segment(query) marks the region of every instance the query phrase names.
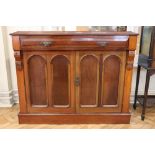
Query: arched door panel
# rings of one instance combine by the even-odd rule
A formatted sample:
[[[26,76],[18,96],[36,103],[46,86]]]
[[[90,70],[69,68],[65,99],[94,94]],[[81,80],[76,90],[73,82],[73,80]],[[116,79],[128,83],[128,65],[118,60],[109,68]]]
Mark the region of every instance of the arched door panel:
[[[106,112],[121,112],[122,104],[123,89],[124,81],[125,64],[126,60],[126,52],[122,51],[123,52],[116,52],[96,51],[94,52],[81,52],[77,53],[77,57],[76,58],[77,62],[77,66],[76,76],[80,78],[78,79],[80,80],[79,84],[76,88],[77,93],[76,96],[77,111],[80,112],[89,113],[95,112],[99,113]]]
[[[75,111],[75,103],[74,98],[75,94],[74,89],[74,83],[75,53],[65,52],[46,52],[42,53],[38,52],[35,51],[35,52],[28,53],[30,52],[25,52],[23,56],[24,58],[24,70],[26,85],[26,93],[28,105],[27,107],[29,112],[40,113],[71,113]]]

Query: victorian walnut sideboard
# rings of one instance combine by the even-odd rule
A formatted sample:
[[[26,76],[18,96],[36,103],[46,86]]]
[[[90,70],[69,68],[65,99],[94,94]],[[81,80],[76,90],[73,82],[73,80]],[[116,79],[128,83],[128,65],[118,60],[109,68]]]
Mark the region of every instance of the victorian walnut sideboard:
[[[26,31],[19,31],[11,34],[12,37],[14,53],[16,64],[17,80],[18,84],[20,108],[19,117],[19,123],[36,124],[42,123],[47,124],[71,124],[94,123],[129,123],[131,114],[130,115],[129,104],[130,94],[134,56],[134,52],[136,48],[137,34],[132,32],[72,32],[68,32]]]

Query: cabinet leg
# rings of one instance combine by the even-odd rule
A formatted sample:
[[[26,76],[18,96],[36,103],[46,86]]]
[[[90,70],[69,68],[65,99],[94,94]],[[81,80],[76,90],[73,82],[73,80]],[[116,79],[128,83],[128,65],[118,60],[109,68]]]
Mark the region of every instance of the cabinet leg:
[[[144,97],[142,109],[141,120],[144,120],[145,116],[145,112],[147,100],[148,92],[149,85],[150,79],[150,71],[147,70],[146,77],[145,88]]]
[[[143,120],[144,122],[145,117],[146,116],[142,114],[141,116],[141,120]]]
[[[136,82],[135,95],[133,107],[135,110],[136,108],[137,96],[138,92],[139,80],[140,74],[141,66],[138,65],[137,72]]]

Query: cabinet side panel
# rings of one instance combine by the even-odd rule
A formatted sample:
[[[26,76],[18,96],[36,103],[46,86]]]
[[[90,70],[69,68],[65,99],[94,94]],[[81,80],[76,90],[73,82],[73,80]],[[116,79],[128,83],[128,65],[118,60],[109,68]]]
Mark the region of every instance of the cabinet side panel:
[[[117,56],[113,55],[111,56],[110,56],[104,60],[103,75],[103,86],[102,105],[115,105],[117,104],[118,94],[119,79],[120,69],[120,60]]]
[[[30,99],[32,106],[37,105],[47,105],[47,101],[46,86],[46,81],[47,77],[46,72],[47,74],[46,67],[46,60],[40,56],[36,55],[33,55],[28,61],[28,69],[29,83],[30,95]]]
[[[70,78],[70,63],[68,59],[64,56],[62,55],[58,55],[54,57],[51,62],[51,70],[52,76],[51,74],[52,82],[52,100],[52,106],[70,106],[70,95],[69,97],[70,91],[70,86],[69,82]]]
[[[19,97],[20,109],[20,113],[26,113],[27,112],[27,108],[26,95],[25,88],[24,75],[23,68],[22,70],[16,69],[17,77],[18,87]]]
[[[19,36],[12,36],[12,43],[14,51],[14,55],[15,59],[16,67],[17,80],[18,86],[19,99],[20,107],[20,113],[26,113],[27,111],[26,93],[25,90],[25,80],[24,76],[23,63],[23,54],[21,50],[20,52],[20,40]]]
[[[97,106],[98,104],[98,86],[99,68],[99,64],[98,60],[95,56],[91,55],[86,55],[81,59],[80,66],[80,98],[80,106]]]
[[[130,101],[131,85],[132,80],[133,66],[135,52],[133,51],[128,51],[127,54],[126,64],[125,73],[124,89],[123,94],[123,103],[122,112],[129,112],[129,107],[130,107],[129,105]]]

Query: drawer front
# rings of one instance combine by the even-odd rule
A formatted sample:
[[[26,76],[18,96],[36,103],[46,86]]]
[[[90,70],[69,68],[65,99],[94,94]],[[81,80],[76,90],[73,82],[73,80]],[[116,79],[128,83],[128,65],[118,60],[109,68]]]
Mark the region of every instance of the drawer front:
[[[104,50],[119,50],[117,51],[123,50],[127,50],[128,44],[128,36],[22,36],[20,37],[21,43],[21,49],[24,50],[34,50],[32,51],[39,50],[62,50]]]

